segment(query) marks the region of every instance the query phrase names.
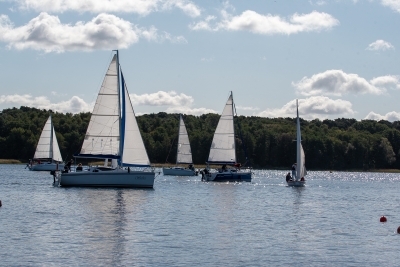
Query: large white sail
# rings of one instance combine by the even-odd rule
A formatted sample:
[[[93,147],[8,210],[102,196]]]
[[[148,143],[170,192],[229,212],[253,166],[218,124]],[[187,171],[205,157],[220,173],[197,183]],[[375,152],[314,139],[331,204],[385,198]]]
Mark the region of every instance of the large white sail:
[[[39,139],[34,156],[35,159],[47,159],[52,158],[51,144],[52,140],[51,136],[52,132],[52,130],[51,115],[46,122]]]
[[[188,164],[192,164],[192,156],[189,138],[188,135],[182,116],[183,115],[180,115],[179,134],[178,138],[177,159],[176,163],[179,164],[183,164],[181,163]]]
[[[233,113],[233,98],[232,93],[228,99],[217,126],[213,139],[208,160],[209,163],[219,163],[223,164],[236,163],[235,141]]]
[[[97,98],[81,150],[81,154],[102,155],[118,155],[119,153],[120,132],[119,117],[119,92],[118,75],[117,56],[114,55],[102,84],[100,91]]]
[[[63,162],[61,154],[57,140],[55,132],[53,127],[52,133],[53,131],[53,136],[52,140],[53,144],[52,147],[53,153],[52,157],[54,161]]]
[[[123,120],[122,124],[123,130],[123,138],[121,138],[123,141],[122,166],[150,166],[150,163],[138,125],[129,95],[126,85],[124,81],[123,75],[121,73],[122,83],[123,87],[124,86],[123,105]]]
[[[300,123],[298,109],[298,100],[296,100],[297,112],[297,136],[296,140],[297,144],[296,148],[297,152],[296,158],[297,162],[296,176],[296,180],[299,180],[304,177],[305,173],[305,156],[303,148],[301,142],[301,136]]]

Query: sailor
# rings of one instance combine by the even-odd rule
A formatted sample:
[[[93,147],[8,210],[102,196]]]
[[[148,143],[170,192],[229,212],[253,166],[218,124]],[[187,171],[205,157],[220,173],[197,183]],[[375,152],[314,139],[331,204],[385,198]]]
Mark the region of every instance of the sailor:
[[[290,181],[292,177],[290,176],[290,172],[288,172],[288,174],[286,176],[286,182],[289,182]]]
[[[292,176],[294,180],[296,176],[296,174],[297,162],[296,164],[295,162],[292,166]]]

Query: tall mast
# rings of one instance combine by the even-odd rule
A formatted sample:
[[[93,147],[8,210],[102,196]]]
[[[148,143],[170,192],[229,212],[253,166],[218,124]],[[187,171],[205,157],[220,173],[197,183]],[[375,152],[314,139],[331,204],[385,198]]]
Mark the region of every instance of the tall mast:
[[[114,50],[116,53],[116,68],[117,74],[118,98],[118,105],[119,123],[119,130],[120,134],[119,139],[120,137],[119,148],[119,154],[121,157],[119,161],[121,166],[122,164],[123,141],[121,140],[123,137],[121,121],[121,89],[120,74],[119,55],[118,50]]]
[[[50,157],[53,161],[53,128],[52,117],[50,113],[50,125],[51,129],[50,134]]]
[[[233,142],[235,150],[235,163],[237,163],[236,146],[235,130],[234,121],[235,111],[236,109],[234,105],[233,94],[232,90],[231,92],[232,104],[232,111],[233,119],[232,117],[233,131]]]
[[[296,180],[298,180],[302,177],[299,177],[301,173],[302,164],[304,164],[301,161],[301,138],[300,125],[298,107],[298,99],[296,99],[297,121],[296,119],[297,128],[296,130],[297,134],[296,153],[296,160],[297,164],[296,171]]]
[[[180,129],[182,118],[182,114],[180,114],[179,124],[178,129],[178,141],[177,146],[176,161],[176,165],[178,165],[178,156],[179,152],[180,136]]]

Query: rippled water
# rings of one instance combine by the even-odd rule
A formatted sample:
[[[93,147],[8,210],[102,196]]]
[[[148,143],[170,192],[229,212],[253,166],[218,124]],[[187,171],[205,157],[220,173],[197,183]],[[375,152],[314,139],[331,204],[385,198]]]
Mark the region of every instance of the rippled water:
[[[3,205],[0,209],[0,265],[5,266],[259,266],[384,266],[398,266],[400,261],[399,245],[400,235],[395,232],[400,224],[400,174],[332,172],[309,172],[306,188],[288,188],[284,182],[286,172],[280,171],[256,170],[253,183],[202,183],[199,177],[183,178],[158,176],[153,189],[123,189],[59,188],[51,186],[52,178],[47,172],[30,172],[21,165],[0,165],[0,199]],[[388,223],[379,223],[380,215],[386,215]]]

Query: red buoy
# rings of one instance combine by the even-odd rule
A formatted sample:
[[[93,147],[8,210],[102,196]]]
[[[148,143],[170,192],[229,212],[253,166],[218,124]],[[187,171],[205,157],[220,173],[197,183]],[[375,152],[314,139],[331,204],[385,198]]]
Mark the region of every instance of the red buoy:
[[[380,218],[380,222],[386,222],[387,220],[385,216],[383,216]]]
[[[400,234],[400,225],[397,229],[397,233]]]

